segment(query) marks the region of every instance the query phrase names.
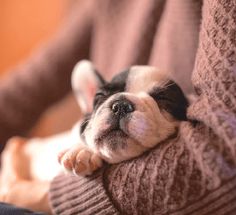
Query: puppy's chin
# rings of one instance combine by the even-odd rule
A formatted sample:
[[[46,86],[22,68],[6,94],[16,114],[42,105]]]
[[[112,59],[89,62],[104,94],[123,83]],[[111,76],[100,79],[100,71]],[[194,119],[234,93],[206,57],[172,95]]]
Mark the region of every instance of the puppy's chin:
[[[118,126],[111,126],[113,125],[108,126],[104,125],[99,129],[89,130],[91,131],[90,136],[92,139],[93,144],[94,142],[93,148],[104,160],[110,163],[117,163],[132,158],[141,154],[145,149],[144,147],[140,145],[137,141],[130,136],[126,129],[127,125],[123,122]]]
[[[99,147],[99,154],[103,159],[109,163],[117,163],[136,157],[141,154],[146,150],[146,148],[142,146],[136,141],[129,137],[128,136],[124,137],[118,132],[113,133],[107,136],[110,136],[103,139],[103,143],[101,147]],[[111,149],[111,145],[115,147]]]
[[[126,149],[126,142],[128,138],[128,136],[123,130],[119,129],[115,128],[117,129],[108,128],[110,129],[104,130],[102,131],[97,134],[94,141],[96,146],[100,147],[105,146],[106,146],[111,149],[109,150],[115,151],[120,148]]]

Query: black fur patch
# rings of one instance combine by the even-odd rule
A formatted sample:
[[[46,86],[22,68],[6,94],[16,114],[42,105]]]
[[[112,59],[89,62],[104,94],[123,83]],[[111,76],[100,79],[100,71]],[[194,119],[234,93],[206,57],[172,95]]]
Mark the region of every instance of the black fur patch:
[[[99,86],[101,86],[105,84],[106,83],[102,76],[100,74],[96,69],[94,72],[97,77],[99,81]]]
[[[80,132],[79,130],[81,137],[83,137],[83,133],[86,127],[87,127],[87,123],[88,124],[91,117],[91,114],[86,114],[84,117],[82,122],[80,126]]]
[[[149,94],[150,96],[154,98],[161,110],[162,109],[163,109],[169,113],[174,117],[179,120],[187,120],[186,112],[187,110],[188,104],[189,106],[188,102],[179,86],[174,82],[173,81],[169,81],[164,87],[157,87],[152,90]]]

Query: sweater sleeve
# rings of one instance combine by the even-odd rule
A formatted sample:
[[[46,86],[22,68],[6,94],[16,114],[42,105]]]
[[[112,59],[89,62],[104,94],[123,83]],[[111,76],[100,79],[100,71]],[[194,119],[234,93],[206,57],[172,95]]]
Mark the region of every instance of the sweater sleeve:
[[[50,198],[53,211],[58,214],[113,214],[117,211],[121,214],[169,214],[182,215],[215,214],[219,215],[236,213],[236,169],[235,165],[236,159],[236,131],[236,122],[235,118],[236,106],[235,96],[236,88],[235,74],[236,56],[235,52],[236,48],[236,21],[235,17],[236,5],[235,1],[217,0],[204,0],[202,12],[202,21],[196,62],[192,77],[193,84],[197,93],[197,98],[190,107],[187,115],[196,122],[183,122],[180,127],[178,137],[160,144],[154,149],[138,158],[115,165],[110,166],[90,178],[76,178],[72,176],[58,176],[51,184]]]
[[[89,57],[89,51],[91,32],[92,22],[90,1],[80,1],[73,10],[58,33],[50,42],[39,50],[27,61],[10,73],[6,78],[1,81],[0,88],[0,141],[2,146],[6,139],[13,135],[23,135],[35,122],[43,111],[52,104],[62,98],[70,89],[70,74],[75,63],[81,59]]]

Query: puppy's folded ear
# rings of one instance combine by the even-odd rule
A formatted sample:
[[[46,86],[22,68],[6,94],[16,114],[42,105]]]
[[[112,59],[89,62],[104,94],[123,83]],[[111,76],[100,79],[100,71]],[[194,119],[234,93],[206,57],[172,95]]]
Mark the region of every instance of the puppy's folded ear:
[[[98,88],[105,84],[105,81],[101,76],[96,70],[90,61],[86,60],[81,60],[83,61],[78,62],[74,68],[73,70],[71,79],[72,89],[76,97],[78,103],[83,113],[91,113],[93,108],[93,102],[94,96]]]

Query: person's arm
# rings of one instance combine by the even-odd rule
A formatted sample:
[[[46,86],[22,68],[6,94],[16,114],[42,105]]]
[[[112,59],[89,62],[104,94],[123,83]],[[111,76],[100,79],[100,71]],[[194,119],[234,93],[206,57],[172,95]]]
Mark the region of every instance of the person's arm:
[[[197,94],[197,99],[189,108],[188,115],[191,119],[199,121],[195,123],[187,122],[182,123],[180,128],[179,137],[174,140],[164,143],[137,159],[108,167],[105,171],[100,171],[94,177],[80,178],[62,175],[55,178],[51,185],[50,200],[54,214],[117,214],[182,214],[236,214],[236,168],[235,164],[236,160],[236,122],[235,118],[236,106],[235,95],[236,83],[235,79],[236,51],[236,42],[235,38],[236,26],[235,16],[236,6],[235,1],[220,1],[204,0],[202,15],[202,22],[196,63],[192,78]]]
[[[79,1],[78,5],[75,7],[58,33],[48,44],[43,47],[28,60],[9,74],[6,78],[1,81],[0,86],[0,138],[1,146],[2,148],[6,139],[13,135],[24,135],[32,126],[44,110],[52,104],[60,99],[70,91],[70,75],[74,65],[80,60],[85,58],[89,58],[89,52],[92,23],[92,6],[91,1]]]

